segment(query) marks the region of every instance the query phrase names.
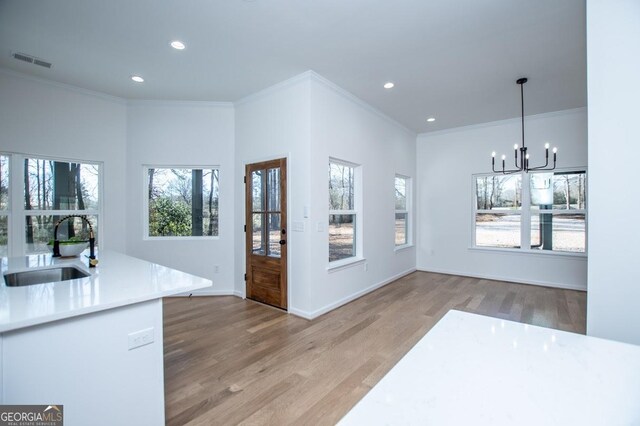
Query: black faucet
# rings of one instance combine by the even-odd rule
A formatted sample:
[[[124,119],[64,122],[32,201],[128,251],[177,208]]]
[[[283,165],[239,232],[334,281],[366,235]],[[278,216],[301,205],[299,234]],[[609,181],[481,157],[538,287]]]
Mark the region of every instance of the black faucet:
[[[89,235],[90,252],[89,259],[89,267],[95,267],[98,263],[98,262],[95,256],[95,238],[93,228],[90,222],[85,215],[68,215],[56,222],[54,232],[53,257],[61,257],[59,246],[60,246],[59,240],[57,238],[57,234],[59,225],[63,222],[71,218],[75,218],[76,217],[81,219],[88,224],[90,232]]]

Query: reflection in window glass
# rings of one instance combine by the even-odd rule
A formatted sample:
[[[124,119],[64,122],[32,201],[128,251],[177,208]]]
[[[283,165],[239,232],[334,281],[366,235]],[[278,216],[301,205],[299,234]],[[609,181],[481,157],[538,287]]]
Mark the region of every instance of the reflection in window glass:
[[[329,261],[331,262],[356,256],[356,243],[355,234],[356,216],[352,214],[350,215],[329,215]]]
[[[477,213],[475,226],[476,234],[476,246],[491,247],[513,248],[520,246],[520,226],[521,220],[520,215],[516,214],[494,213]]]
[[[65,216],[43,215],[26,215],[25,235],[27,244],[26,250],[28,254],[50,253],[52,248],[49,244],[53,239],[55,223]],[[84,221],[79,218],[72,218],[63,222],[59,227],[57,236],[59,241],[71,240],[88,241],[90,236],[89,227]],[[86,215],[93,228],[96,241],[99,239],[98,232],[98,217],[95,215]]]
[[[586,175],[584,171],[576,172],[531,173],[531,206],[546,206],[555,210],[582,210],[586,208]]]
[[[215,169],[157,168],[148,168],[148,233],[149,237],[172,236],[218,236],[219,198],[219,171]]]
[[[540,210],[532,209],[531,222],[531,249],[550,250],[572,252],[585,252],[586,246],[586,237],[585,214],[581,213],[575,214],[552,214],[551,212],[543,213]]]

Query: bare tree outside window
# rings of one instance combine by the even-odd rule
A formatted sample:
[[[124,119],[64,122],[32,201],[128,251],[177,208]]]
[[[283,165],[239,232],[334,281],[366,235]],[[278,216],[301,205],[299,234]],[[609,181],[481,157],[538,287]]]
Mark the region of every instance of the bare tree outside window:
[[[357,213],[355,209],[355,170],[353,166],[341,162],[331,161],[329,164],[329,261],[331,262],[356,256],[356,229]]]

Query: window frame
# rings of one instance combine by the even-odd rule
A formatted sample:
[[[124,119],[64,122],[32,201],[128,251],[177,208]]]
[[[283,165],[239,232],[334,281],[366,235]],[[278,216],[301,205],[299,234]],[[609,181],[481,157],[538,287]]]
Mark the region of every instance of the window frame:
[[[471,190],[472,202],[471,229],[471,245],[469,249],[474,250],[548,256],[588,257],[588,172],[587,167],[572,167],[568,168],[557,168],[551,172],[543,170],[515,173],[521,176],[522,192],[521,204],[518,210],[509,211],[509,214],[520,214],[520,247],[509,248],[505,247],[477,246],[476,241],[476,214],[481,213],[495,213],[494,210],[477,209],[476,182],[477,178],[491,176],[503,176],[503,173],[480,173],[472,174]],[[542,250],[531,248],[531,182],[530,175],[544,173],[573,173],[585,173],[585,208],[573,210],[552,209],[550,214],[554,216],[572,214],[585,214],[585,252],[578,252],[551,250]]]
[[[327,165],[330,169],[331,164],[338,164],[352,168],[354,172],[353,177],[353,209],[349,210],[335,210],[330,208],[329,200],[330,194],[327,192],[328,213],[327,216],[327,251],[330,247],[329,230],[330,216],[335,215],[353,215],[355,220],[354,233],[354,246],[355,252],[353,256],[333,261],[329,261],[329,251],[327,254],[328,270],[341,269],[339,268],[364,261],[362,230],[363,230],[362,209],[362,165],[333,157],[329,157]],[[329,183],[330,175],[327,178],[327,191],[329,190]]]
[[[220,182],[222,174],[221,166],[215,165],[202,165],[150,164],[144,164],[142,167],[142,197],[143,201],[142,218],[143,223],[142,232],[142,239],[145,241],[192,241],[215,240],[219,240],[221,227],[220,214],[221,209],[220,198]],[[149,236],[149,220],[148,173],[149,169],[175,169],[208,170],[214,169],[218,171],[218,231],[217,235],[209,235],[169,236]]]
[[[77,215],[96,216],[98,224],[93,224],[97,235],[95,248],[99,249],[103,247],[102,241],[104,216],[103,211],[104,187],[104,162],[66,157],[56,157],[38,154],[2,151],[1,154],[9,157],[9,201],[8,218],[8,242],[7,253],[8,257],[17,257],[35,255],[40,253],[27,253],[27,245],[25,232],[27,216],[56,216]],[[30,159],[68,163],[87,164],[98,166],[97,208],[81,210],[57,209],[44,210],[40,209],[26,210],[24,203],[24,176],[25,170],[24,165],[25,159]]]
[[[412,177],[396,173],[394,177],[394,195],[395,193],[395,180],[399,178],[405,181],[405,210],[399,210],[395,208],[395,195],[394,198],[394,241],[394,250],[397,251],[413,246],[413,232],[412,213],[411,215],[413,201],[412,196],[413,192],[412,187]],[[406,214],[405,244],[397,244],[395,239],[396,233],[395,223],[397,214]]]

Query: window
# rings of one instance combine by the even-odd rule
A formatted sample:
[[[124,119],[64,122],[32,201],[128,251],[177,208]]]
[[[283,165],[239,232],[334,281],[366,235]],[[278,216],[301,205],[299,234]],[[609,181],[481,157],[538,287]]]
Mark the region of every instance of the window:
[[[521,207],[521,175],[496,176],[484,176],[476,178],[475,244],[481,247],[520,247]]]
[[[54,227],[58,220],[67,215],[77,214],[86,216],[91,223],[97,241],[98,238],[98,223],[100,207],[99,201],[100,187],[100,164],[71,162],[33,158],[24,158],[24,205],[24,219],[25,253],[30,254],[51,252],[48,242],[53,239]],[[72,239],[89,240],[89,226],[78,217],[64,222],[58,231],[58,240]]]
[[[395,178],[395,245],[396,247],[410,244],[410,216],[409,216],[411,197],[410,179],[404,176],[396,175]]]
[[[99,230],[101,178],[101,167],[99,163],[81,162],[73,160],[37,158],[20,154],[0,153],[0,256],[17,256],[51,252],[50,242],[53,238],[55,224],[64,217],[70,215],[85,215],[91,223],[97,242]],[[81,240],[89,240],[89,226],[79,218],[66,220],[58,229],[58,240],[72,239]]]
[[[331,159],[329,165],[329,262],[334,262],[362,255],[358,251],[358,232],[359,228],[358,217],[358,203],[356,191],[356,176],[357,166],[343,161]]]
[[[0,155],[0,257],[4,257],[8,256],[8,234],[9,226],[8,222],[9,216],[9,157],[5,155]]]
[[[585,253],[586,249],[586,176],[585,171],[560,171],[556,172],[532,172],[523,174],[475,176],[475,247],[516,248],[521,249]]]
[[[147,209],[147,237],[153,237],[218,236],[219,226],[219,169],[213,168],[146,167]]]
[[[531,204],[531,233],[530,240],[532,249],[553,250],[571,252],[585,252],[586,242],[586,202],[585,198],[586,186],[586,176],[584,171],[576,172],[538,173],[531,174],[530,180]]]

